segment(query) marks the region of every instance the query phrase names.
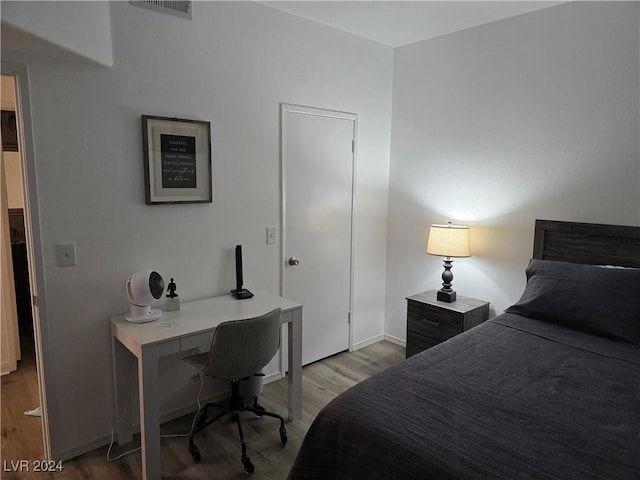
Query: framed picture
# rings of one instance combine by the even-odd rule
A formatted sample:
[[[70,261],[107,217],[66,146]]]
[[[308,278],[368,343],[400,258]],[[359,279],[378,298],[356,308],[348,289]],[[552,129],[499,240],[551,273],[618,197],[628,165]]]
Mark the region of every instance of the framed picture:
[[[4,152],[18,152],[18,145],[16,111],[1,110],[1,128],[2,144]]]
[[[191,203],[212,203],[212,172],[210,122],[193,120],[142,115],[143,149],[145,172],[145,192],[146,204]]]

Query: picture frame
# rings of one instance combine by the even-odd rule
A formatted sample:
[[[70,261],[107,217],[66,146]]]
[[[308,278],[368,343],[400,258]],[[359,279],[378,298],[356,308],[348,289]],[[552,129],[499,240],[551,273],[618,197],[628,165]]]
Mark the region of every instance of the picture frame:
[[[1,110],[1,119],[2,147],[5,152],[18,152],[17,118],[15,111],[5,110]]]
[[[147,205],[166,204],[213,203],[213,187],[210,122],[198,120],[142,115],[143,150],[145,185],[145,200]]]

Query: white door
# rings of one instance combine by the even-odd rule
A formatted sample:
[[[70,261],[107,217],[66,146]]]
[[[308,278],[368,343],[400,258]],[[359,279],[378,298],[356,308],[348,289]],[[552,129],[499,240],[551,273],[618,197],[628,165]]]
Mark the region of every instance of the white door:
[[[356,121],[356,115],[282,104],[281,112],[282,128],[283,220],[283,295],[303,304],[303,332],[302,353],[303,365],[349,349],[351,284],[353,179]]]

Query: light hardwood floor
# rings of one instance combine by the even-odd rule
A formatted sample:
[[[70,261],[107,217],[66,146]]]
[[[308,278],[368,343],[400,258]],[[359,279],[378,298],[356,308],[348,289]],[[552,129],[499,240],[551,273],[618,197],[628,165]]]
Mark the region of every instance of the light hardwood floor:
[[[285,479],[309,427],[321,408],[343,391],[374,374],[402,361],[405,348],[383,341],[354,352],[345,352],[307,366],[303,368],[303,405],[302,420],[286,423],[288,439],[286,447],[280,444],[278,431],[279,421],[265,417],[259,420],[248,412],[243,415],[243,428],[248,446],[248,453],[255,466],[255,472],[250,478],[257,480],[281,480]],[[41,458],[41,441],[38,435],[39,450],[34,453],[30,445],[21,440],[17,432],[21,427],[14,422],[40,423],[36,418],[23,416],[24,405],[5,393],[11,388],[2,378],[2,465],[1,478],[8,480],[48,479],[65,480],[93,479],[100,480],[136,480],[141,478],[140,453],[136,452],[112,462],[106,460],[107,446],[63,462],[63,471],[55,473],[8,472],[5,463],[12,460]],[[177,480],[196,479],[247,479],[240,462],[240,448],[235,423],[222,419],[197,436],[196,442],[202,455],[201,464],[194,463],[187,449],[188,439],[181,437],[162,438],[162,469],[163,479]],[[261,402],[267,409],[285,415],[287,411],[287,387],[286,378],[264,386]],[[189,415],[162,425],[162,435],[185,432],[190,429],[193,416]],[[115,457],[133,446],[127,445],[122,448],[114,446],[110,457]]]

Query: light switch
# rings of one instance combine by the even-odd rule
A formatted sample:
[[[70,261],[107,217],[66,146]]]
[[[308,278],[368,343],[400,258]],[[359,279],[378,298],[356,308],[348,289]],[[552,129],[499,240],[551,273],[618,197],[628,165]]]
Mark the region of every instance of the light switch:
[[[60,243],[56,244],[56,253],[57,265],[58,267],[73,266],[77,264],[75,245],[75,242],[69,242],[65,243]]]
[[[276,228],[274,227],[267,227],[266,232],[267,245],[268,244],[275,244],[276,242]]]

